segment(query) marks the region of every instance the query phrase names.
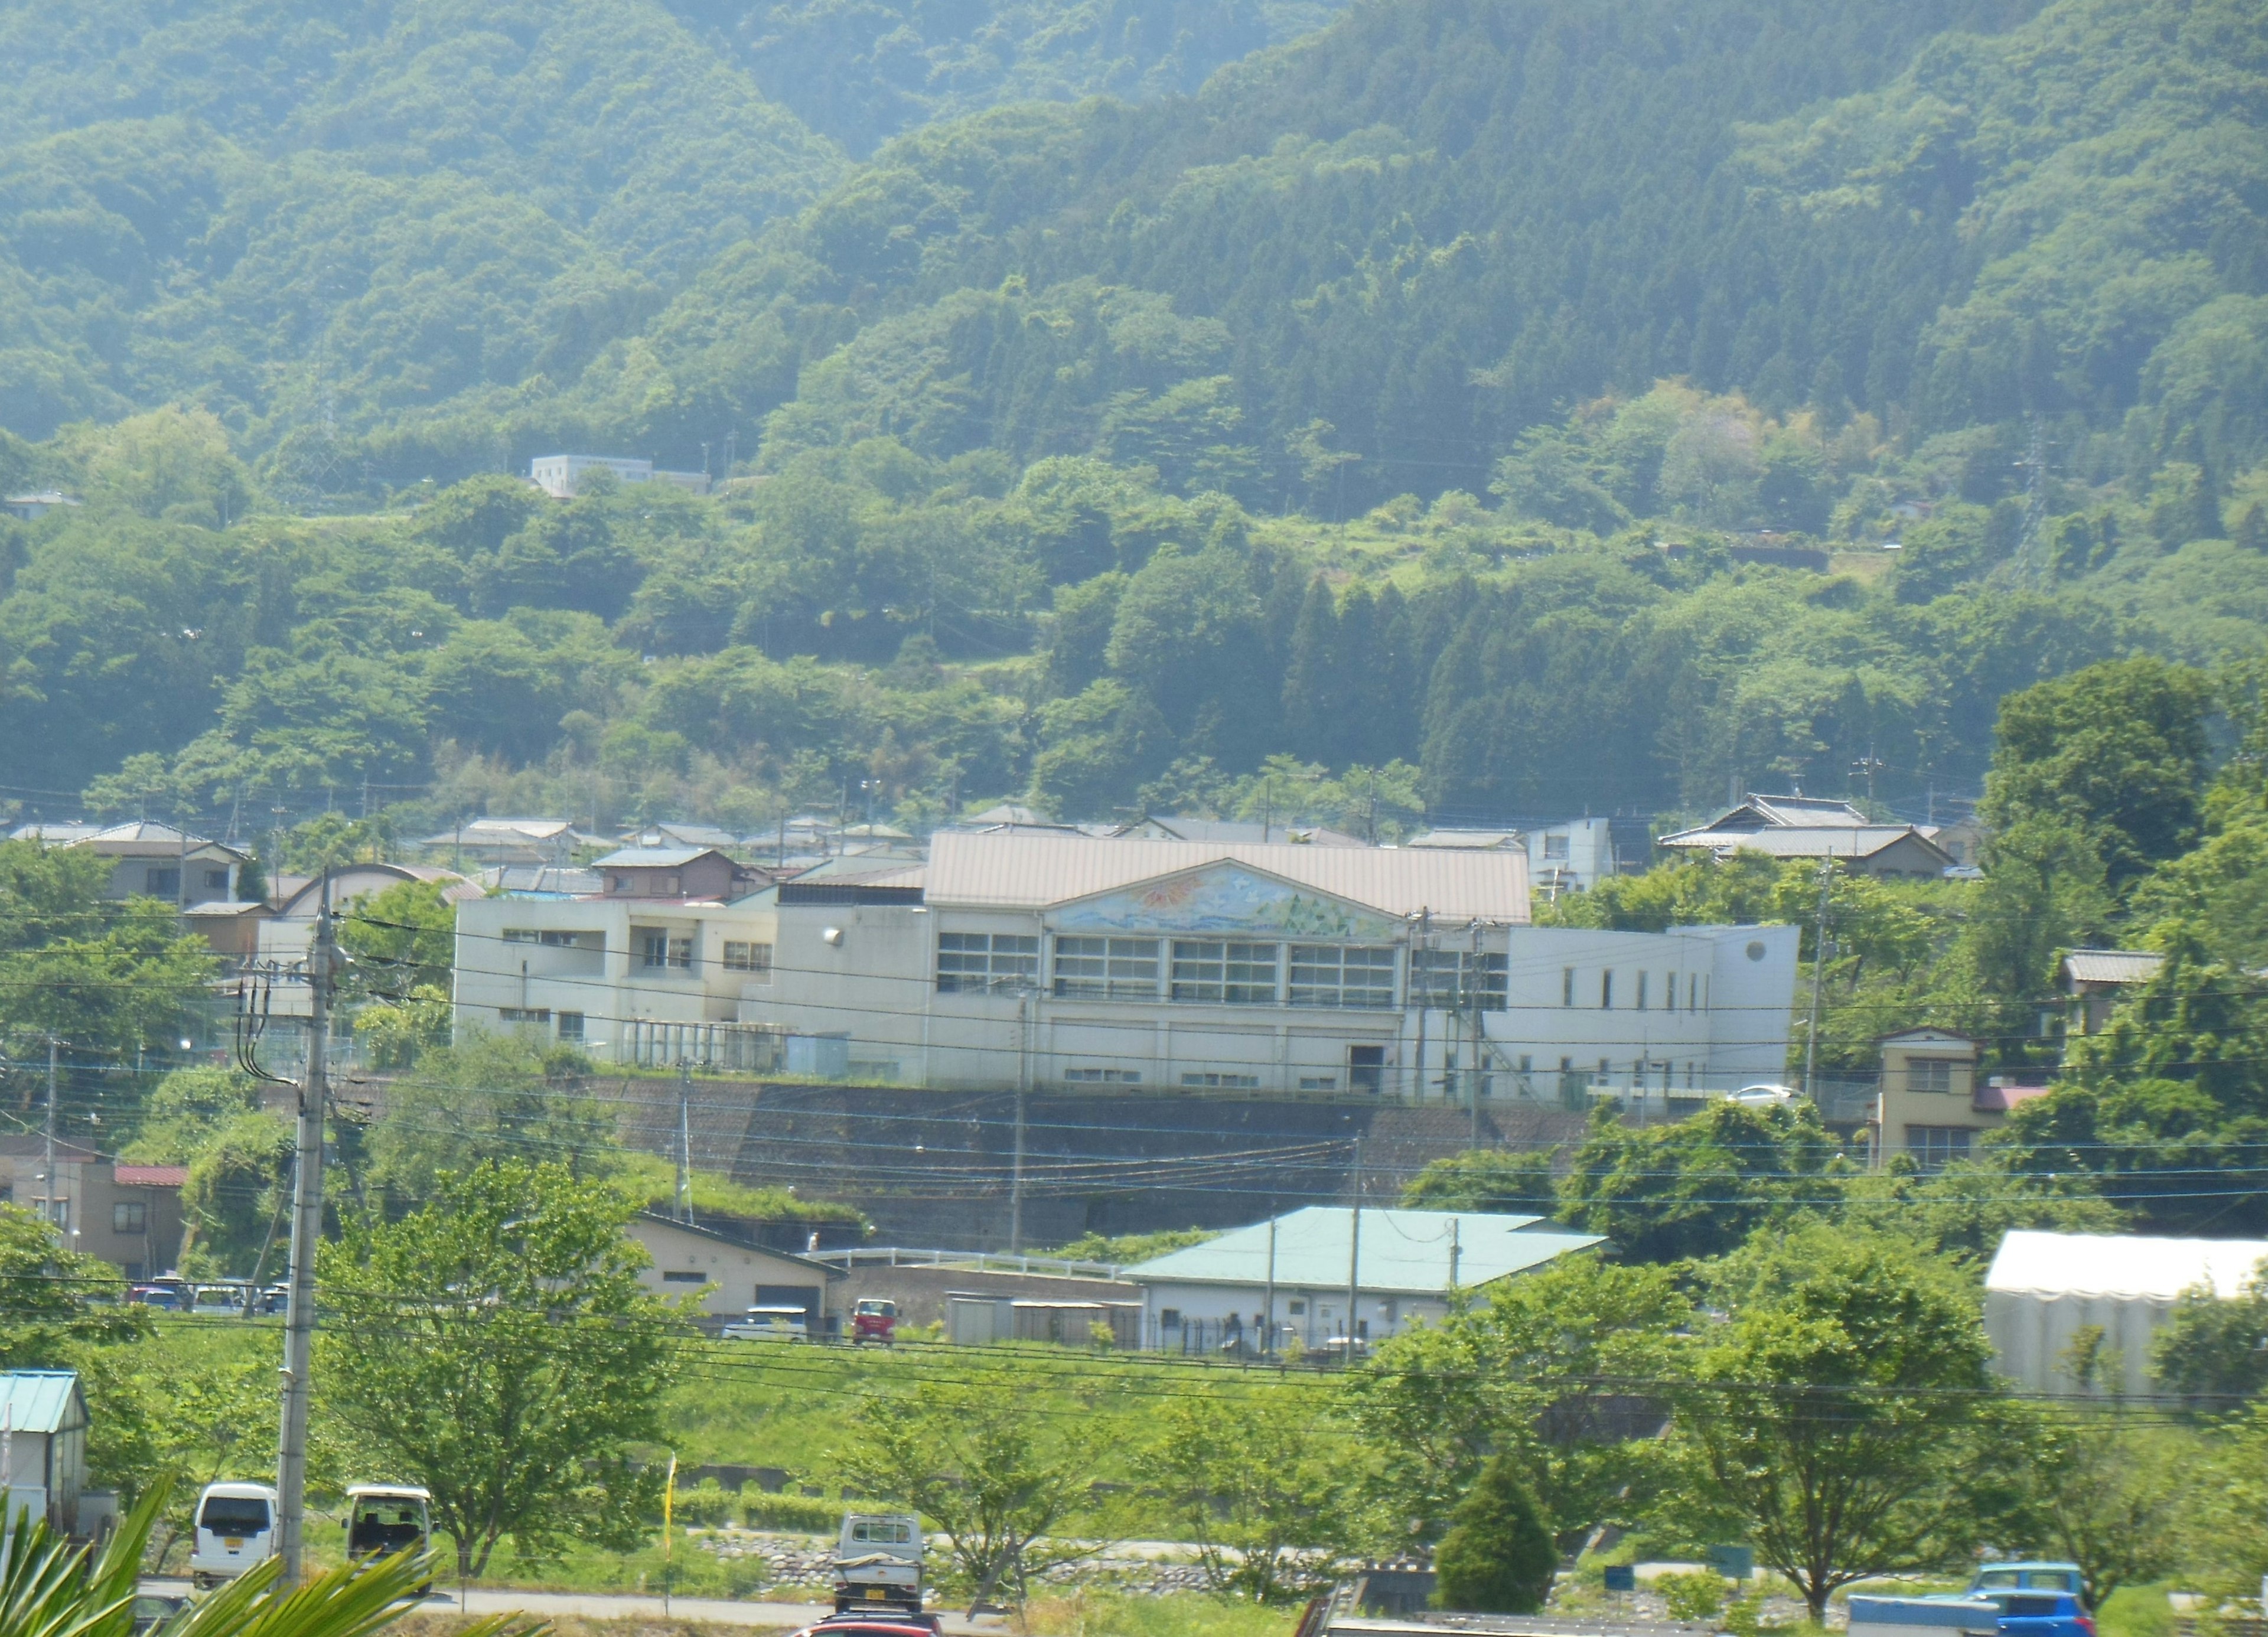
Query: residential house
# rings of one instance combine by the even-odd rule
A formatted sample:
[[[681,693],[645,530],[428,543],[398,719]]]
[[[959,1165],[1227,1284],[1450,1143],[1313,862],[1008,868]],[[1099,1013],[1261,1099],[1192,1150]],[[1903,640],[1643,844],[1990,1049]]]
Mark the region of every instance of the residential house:
[[[422,839],[418,845],[446,856],[450,867],[461,870],[468,862],[476,865],[570,865],[578,848],[608,845],[606,840],[576,831],[571,820],[483,817],[467,821]]]
[[[13,830],[11,839],[38,841],[48,846],[84,849],[108,860],[112,868],[103,895],[113,899],[147,895],[186,907],[204,903],[236,901],[240,872],[251,856],[247,851],[155,821],[139,820],[102,826],[77,824],[28,824]]]
[[[740,839],[733,832],[711,826],[683,821],[663,821],[625,833],[621,839],[623,847],[646,848],[689,848],[729,850],[740,845]]]
[[[1712,833],[1749,832],[1772,828],[1861,828],[1873,823],[1863,811],[1846,800],[1792,795],[1765,795],[1749,792],[1739,803],[1699,828]]]
[[[772,873],[741,864],[715,848],[625,848],[593,862],[590,868],[600,877],[602,895],[612,898],[659,899],[722,901],[747,895],[772,884]]]
[[[483,888],[453,871],[434,866],[364,862],[338,866],[324,877],[281,878],[271,911],[256,923],[256,958],[276,973],[270,1012],[277,1017],[304,1018],[311,1014],[311,1002],[303,972],[292,970],[306,961],[312,942],[315,921],[327,892],[335,916],[359,913],[357,907],[403,882],[438,883],[445,901],[460,903],[484,897]]]
[[[1598,1237],[1568,1232],[1541,1216],[1363,1208],[1357,1242],[1356,1213],[1347,1208],[1313,1205],[1127,1268],[1122,1277],[1141,1288],[1144,1346],[1167,1351],[1213,1354],[1224,1350],[1280,1353],[1292,1337],[1307,1349],[1320,1348],[1348,1334],[1350,1285],[1354,1302],[1352,1334],[1359,1340],[1376,1341],[1404,1331],[1415,1321],[1439,1322],[1447,1312],[1454,1292],[1476,1292],[1603,1243]]]
[[[81,502],[57,490],[49,489],[8,496],[0,504],[11,516],[23,521],[35,521],[58,508],[77,508]]]
[[[714,1318],[738,1318],[752,1306],[797,1306],[804,1309],[811,1335],[821,1334],[829,1314],[828,1285],[847,1276],[842,1269],[798,1255],[759,1246],[707,1228],[684,1223],[654,1212],[642,1212],[623,1230],[647,1251],[652,1265],[639,1274],[641,1283],[665,1296],[698,1296],[696,1311]]]
[[[187,1176],[183,1167],[121,1165],[90,1148],[60,1138],[54,1145],[52,1167],[45,1138],[36,1134],[0,1134],[0,1200],[31,1211],[54,1225],[66,1247],[113,1263],[129,1281],[150,1277],[172,1266],[179,1255],[184,1225],[180,1195]]]
[[[659,482],[701,495],[708,494],[712,484],[709,473],[658,469],[651,459],[574,454],[559,454],[534,459],[530,469],[530,481],[556,499],[574,498],[589,475],[603,472],[621,484]]]
[[[1319,825],[1285,823],[1270,820],[1253,822],[1149,815],[1124,827],[1118,833],[1132,839],[1192,841],[1209,843],[1284,843],[1357,848],[1371,845],[1364,838]]]
[[[1979,1077],[1979,1044],[1966,1035],[1926,1027],[1889,1036],[1881,1040],[1879,1088],[1873,1141],[1875,1164],[1900,1152],[1910,1155],[1924,1171],[1936,1171],[1950,1162],[1971,1156],[1977,1137],[2001,1126],[2014,1108],[2048,1091],[2045,1083],[2028,1083],[2014,1076]]]
[[[2201,1291],[2224,1301],[2235,1301],[2257,1287],[2268,1242],[2017,1231],[2006,1234],[1987,1272],[1984,1319],[1998,1371],[2025,1391],[2061,1395],[2148,1395],[2161,1391],[2149,1374],[2154,1338],[2186,1296]],[[2081,1384],[2070,1375],[2071,1347],[2083,1329],[2099,1336],[2109,1379]]]
[[[1953,858],[1956,865],[1965,869],[1977,869],[1986,833],[1984,826],[1972,817],[1944,825],[1919,826],[1920,832]]]
[[[1662,837],[1658,844],[1667,850],[1691,855],[1705,853],[1720,862],[1740,853],[1756,853],[1783,860],[1843,862],[1857,873],[1881,878],[1936,879],[1955,866],[1953,857],[1912,826],[1834,826],[1774,828],[1734,832],[1687,831]]]
[[[1780,1070],[1794,983],[1794,928],[1680,928],[1656,934],[1530,928],[1523,853],[1163,841],[1008,833],[939,833],[927,865],[869,874],[814,872],[742,900],[489,899],[459,907],[456,1004],[462,1024],[542,1027],[624,1061],[768,1066],[784,1051],[789,1069],[946,1087],[1151,1085],[1461,1100],[1479,1093],[1580,1106],[1594,1078],[1624,1097],[1690,1103]]]
[[[1856,872],[1884,878],[1937,878],[1961,863],[1919,826],[1874,823],[1852,804],[1838,799],[1749,793],[1734,806],[1700,826],[1661,836],[1656,845],[1670,852],[1725,859],[1741,852],[1754,852],[1781,859],[1845,861]]]
[[[597,871],[585,868],[522,864],[497,865],[479,871],[471,877],[486,892],[524,897],[571,898],[598,895],[604,886]]]
[[[2067,1034],[2093,1035],[2104,1030],[2115,1008],[2131,988],[2148,983],[2163,966],[2164,955],[2151,951],[2083,949],[2067,952],[2059,967],[2059,981],[2068,999]]]
[[[1644,820],[1588,816],[1579,818],[1538,820],[1499,829],[1432,829],[1403,844],[1411,848],[1494,850],[1520,849],[1527,854],[1534,889],[1551,899],[1565,892],[1590,890],[1601,880],[1616,874],[1643,871],[1652,846]]]

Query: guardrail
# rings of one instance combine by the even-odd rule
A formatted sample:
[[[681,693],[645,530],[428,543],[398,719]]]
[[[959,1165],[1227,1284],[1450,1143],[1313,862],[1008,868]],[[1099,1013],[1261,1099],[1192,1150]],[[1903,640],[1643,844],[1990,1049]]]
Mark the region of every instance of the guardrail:
[[[982,1272],[1009,1272],[1117,1280],[1126,1265],[1031,1255],[902,1247],[860,1247],[806,1252],[806,1259],[843,1266],[846,1271],[857,1266],[924,1266],[965,1267]]]

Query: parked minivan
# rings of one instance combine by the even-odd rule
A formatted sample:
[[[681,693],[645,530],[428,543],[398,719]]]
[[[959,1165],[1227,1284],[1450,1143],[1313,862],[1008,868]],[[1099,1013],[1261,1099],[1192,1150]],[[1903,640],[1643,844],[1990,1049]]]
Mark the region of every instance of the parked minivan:
[[[273,1486],[242,1482],[220,1482],[208,1485],[199,1498],[190,1562],[192,1586],[208,1588],[236,1577],[274,1555],[277,1494]]]

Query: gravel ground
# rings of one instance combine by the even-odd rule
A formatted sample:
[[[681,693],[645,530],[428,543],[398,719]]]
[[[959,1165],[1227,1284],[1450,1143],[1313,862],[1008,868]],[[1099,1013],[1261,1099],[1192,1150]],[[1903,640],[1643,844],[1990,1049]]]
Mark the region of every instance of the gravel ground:
[[[762,1561],[770,1574],[763,1589],[768,1596],[811,1589],[824,1596],[836,1544],[831,1538],[721,1527],[693,1533],[691,1543],[723,1560],[735,1562]],[[1107,1551],[1100,1555],[1053,1569],[1035,1577],[1042,1583],[1057,1586],[1094,1586],[1141,1594],[1160,1594],[1203,1589],[1203,1576],[1197,1564],[1150,1555]]]

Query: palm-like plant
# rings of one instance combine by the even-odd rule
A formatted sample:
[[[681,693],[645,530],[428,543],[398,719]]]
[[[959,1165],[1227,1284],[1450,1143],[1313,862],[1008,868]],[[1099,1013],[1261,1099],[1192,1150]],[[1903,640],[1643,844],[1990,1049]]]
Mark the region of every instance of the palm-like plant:
[[[131,1637],[136,1589],[146,1542],[173,1487],[169,1478],[154,1483],[98,1555],[56,1535],[45,1522],[21,1514],[0,1546],[0,1637]],[[277,1589],[281,1562],[272,1558],[213,1594],[181,1608],[152,1637],[368,1637],[407,1611],[412,1593],[431,1578],[424,1554],[405,1552],[308,1577],[294,1589]],[[505,1614],[468,1626],[460,1637],[505,1637],[514,1618]],[[511,1633],[511,1637],[538,1637],[547,1627],[538,1624]]]

